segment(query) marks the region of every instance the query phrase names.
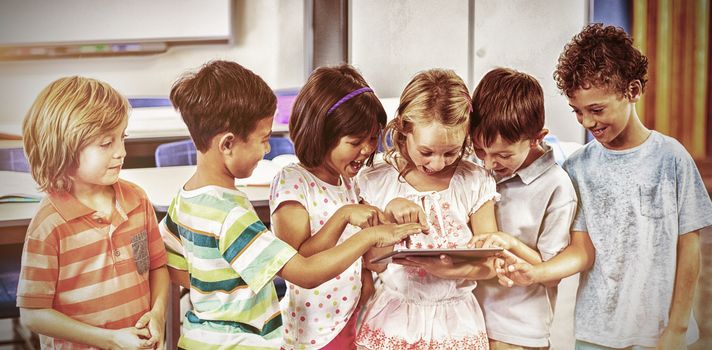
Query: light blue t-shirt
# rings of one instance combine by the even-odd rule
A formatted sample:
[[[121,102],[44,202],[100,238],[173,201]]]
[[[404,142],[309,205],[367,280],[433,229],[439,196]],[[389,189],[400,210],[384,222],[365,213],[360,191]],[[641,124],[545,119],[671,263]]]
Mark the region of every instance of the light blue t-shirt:
[[[579,198],[579,208],[571,230],[588,232],[595,248],[595,262],[591,270],[581,274],[575,312],[575,335],[577,339],[610,347],[619,348],[635,345],[654,347],[668,322],[674,286],[677,260],[676,249],[679,236],[712,225],[712,204],[692,158],[677,140],[653,131],[644,143],[634,148],[618,151],[608,150],[595,140],[570,156],[563,168],[569,173]],[[694,342],[698,338],[696,322],[691,318],[688,333],[688,342]]]

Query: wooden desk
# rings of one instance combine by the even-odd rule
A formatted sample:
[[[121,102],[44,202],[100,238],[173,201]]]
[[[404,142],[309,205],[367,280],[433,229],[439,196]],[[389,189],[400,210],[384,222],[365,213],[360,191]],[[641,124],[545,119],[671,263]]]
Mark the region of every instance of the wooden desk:
[[[172,199],[184,183],[188,180],[195,170],[196,166],[179,166],[176,167],[123,169],[120,177],[136,184],[143,188],[158,214],[162,216],[168,208]],[[19,244],[23,243],[28,226],[40,203],[0,203],[0,244]],[[43,195],[36,190],[36,184],[29,173],[0,171],[0,193],[22,193]],[[180,324],[179,287],[172,283],[169,293],[169,304],[167,316],[166,341],[166,349],[175,349],[180,333]],[[269,209],[268,204],[269,186],[238,186],[239,189],[247,195],[261,219],[267,224],[269,220]],[[260,176],[265,176],[270,173],[270,163],[261,162],[253,174]],[[236,184],[245,183],[245,180],[239,180]],[[262,178],[260,182],[266,182]]]

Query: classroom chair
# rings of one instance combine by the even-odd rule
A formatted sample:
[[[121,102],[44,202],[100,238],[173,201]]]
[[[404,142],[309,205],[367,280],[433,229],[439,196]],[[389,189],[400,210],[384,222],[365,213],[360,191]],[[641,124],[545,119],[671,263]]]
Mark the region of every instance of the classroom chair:
[[[14,344],[24,344],[24,348],[29,349],[34,349],[38,341],[36,335],[33,336],[30,332],[20,325],[19,318],[20,317],[19,310],[16,306],[16,296],[21,266],[21,260],[22,244],[17,245],[0,245],[0,255],[3,259],[0,263],[0,319],[11,319],[12,338],[0,340],[0,346]],[[29,164],[22,148],[2,148],[0,151],[0,170],[6,171],[25,172],[29,172]]]
[[[265,155],[263,159],[271,160],[276,157],[280,155],[287,154],[295,154],[293,142],[289,138],[281,136],[272,136],[269,140],[270,148],[270,152]]]
[[[184,165],[194,165],[197,163],[196,150],[195,146],[192,140],[188,139],[189,140],[183,140],[162,144],[157,147],[155,153],[155,162],[157,167],[179,166]]]
[[[16,244],[12,245],[4,245],[0,246],[0,255],[3,259],[0,265],[0,319],[12,319],[12,338],[0,340],[0,346],[14,344],[24,344],[24,349],[34,349],[38,344],[37,336],[32,334],[19,324],[19,309],[16,305],[16,297],[21,265],[22,244]]]
[[[29,172],[29,164],[22,148],[0,148],[0,170],[6,171],[25,172]]]
[[[159,145],[155,152],[155,161],[157,167],[161,167],[187,165],[196,165],[196,148],[191,140],[183,140]],[[265,155],[263,159],[271,160],[277,156],[284,154],[294,154],[294,147],[292,142],[287,137],[273,136],[269,140],[270,148],[270,152]]]
[[[385,152],[385,149],[382,141],[383,139],[383,134],[384,136],[383,132],[379,137],[377,143],[377,153],[381,153]],[[393,143],[390,134],[385,134],[386,136],[386,141],[387,147],[393,147]]]

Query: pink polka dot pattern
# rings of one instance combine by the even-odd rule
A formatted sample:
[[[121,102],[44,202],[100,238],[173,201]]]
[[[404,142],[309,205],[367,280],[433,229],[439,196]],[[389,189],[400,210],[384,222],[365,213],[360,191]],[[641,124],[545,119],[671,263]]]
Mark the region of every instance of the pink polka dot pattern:
[[[338,334],[353,314],[360,293],[361,283],[361,263],[359,259],[345,271],[333,279],[313,289],[304,289],[288,282],[287,306],[282,310],[284,329],[283,335],[285,350],[308,348],[321,348]],[[274,181],[270,196],[274,199],[269,203],[272,210],[284,201],[295,201],[302,204],[309,214],[311,234],[316,233],[341,206],[359,202],[353,180],[344,181],[343,185],[335,186],[326,184],[298,165],[291,165],[284,168],[278,175],[279,181]],[[340,238],[339,243],[348,238],[360,229],[348,224]]]

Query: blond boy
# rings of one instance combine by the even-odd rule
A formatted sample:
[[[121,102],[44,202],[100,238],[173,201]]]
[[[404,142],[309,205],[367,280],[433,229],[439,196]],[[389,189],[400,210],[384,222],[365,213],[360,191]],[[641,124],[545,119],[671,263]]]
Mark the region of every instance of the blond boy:
[[[53,82],[38,95],[23,123],[23,141],[33,177],[41,189],[47,193],[29,227],[23,250],[22,267],[17,297],[22,323],[39,335],[43,349],[150,348],[162,346],[168,284],[169,278],[166,267],[166,254],[160,235],[153,207],[143,191],[135,185],[118,178],[125,156],[124,140],[129,108],[128,101],[106,83],[82,77],[67,77]]]

